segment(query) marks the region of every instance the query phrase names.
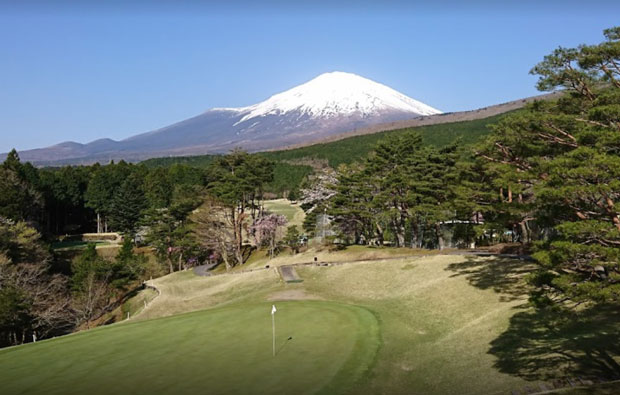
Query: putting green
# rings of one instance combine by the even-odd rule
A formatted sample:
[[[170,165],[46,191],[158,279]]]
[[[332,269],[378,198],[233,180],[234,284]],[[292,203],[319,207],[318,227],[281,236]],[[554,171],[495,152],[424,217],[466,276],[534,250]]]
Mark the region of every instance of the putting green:
[[[362,307],[322,301],[290,301],[277,303],[276,323],[277,355],[272,357],[271,304],[266,303],[220,308],[147,321],[113,325],[59,338],[0,351],[0,380],[3,394],[94,394],[121,393],[125,394],[182,393],[238,394],[257,393],[344,393],[369,369],[379,346],[379,326],[373,314]]]

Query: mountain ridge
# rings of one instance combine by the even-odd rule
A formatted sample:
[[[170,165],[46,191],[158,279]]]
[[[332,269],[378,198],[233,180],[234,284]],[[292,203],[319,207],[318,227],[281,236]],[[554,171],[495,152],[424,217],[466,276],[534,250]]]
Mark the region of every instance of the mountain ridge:
[[[355,75],[341,72],[324,73],[310,81],[281,93],[272,96],[264,101],[251,106],[235,108],[213,108],[195,116],[152,131],[135,135],[120,141],[103,138],[84,144],[68,141],[50,147],[21,151],[19,156],[24,160],[42,166],[77,164],[107,163],[111,160],[123,160],[136,162],[151,158],[211,154],[221,153],[239,147],[252,152],[286,150],[339,140],[352,136],[376,133],[383,131],[429,125],[479,119],[520,108],[535,100],[544,100],[556,98],[559,92],[525,98],[469,111],[442,113],[433,108],[399,93],[391,88]],[[403,100],[400,104],[384,104],[370,96],[365,103],[345,98],[334,101],[334,95],[312,99],[315,82],[319,85],[334,84],[329,77],[341,77],[345,75],[346,84],[354,84],[361,80],[371,87],[366,90],[387,90],[388,95],[378,95],[385,100]],[[337,113],[333,112],[314,119],[311,114],[325,108],[330,99],[347,108]],[[364,120],[364,111],[373,112],[371,122]],[[386,108],[392,108],[385,117],[380,110]],[[205,127],[209,129],[209,136],[204,136]],[[185,141],[179,144],[179,133]],[[429,115],[421,115],[412,111],[416,110]],[[291,124],[286,124],[291,118],[295,121]],[[311,89],[305,89],[309,83]],[[310,95],[310,100],[303,95]]]
[[[440,111],[384,85],[354,74],[341,72],[331,72],[322,74],[309,81],[285,91],[274,95],[263,101],[247,107],[231,108],[213,108],[195,116],[148,132],[142,133],[117,141],[105,138],[82,144],[74,142],[65,142],[48,147],[22,151],[20,155],[23,160],[39,164],[65,163],[70,164],[83,164],[120,159],[135,161],[158,156],[219,153],[238,147],[251,151],[272,149],[323,137],[353,129],[380,123],[409,119],[421,116],[438,114]]]

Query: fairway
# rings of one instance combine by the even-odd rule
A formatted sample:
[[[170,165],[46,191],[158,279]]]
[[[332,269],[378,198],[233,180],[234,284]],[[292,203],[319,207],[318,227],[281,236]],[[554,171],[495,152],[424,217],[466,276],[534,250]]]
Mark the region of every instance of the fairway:
[[[279,214],[285,216],[288,222],[286,226],[291,226],[293,225],[298,226],[300,231],[305,217],[305,212],[297,205],[292,204],[289,200],[285,199],[278,199],[274,200],[268,200],[263,203],[266,210],[270,212],[275,214]]]
[[[303,283],[284,283],[275,269],[206,277],[196,276],[191,271],[179,272],[151,281],[162,293],[128,322],[100,328],[52,340],[0,350],[0,380],[3,394],[205,393],[210,394],[270,393],[309,394],[501,394],[568,377],[614,377],[619,374],[620,350],[615,346],[620,324],[620,311],[600,309],[596,314],[565,317],[548,312],[537,312],[527,305],[527,284],[524,279],[531,269],[531,263],[517,260],[449,255],[433,255],[320,266],[295,267]],[[277,357],[272,357],[270,304],[276,303]],[[597,344],[611,344],[605,352],[606,364],[596,357],[603,351],[591,352]]]
[[[234,394],[257,393],[288,393],[293,394],[345,392],[370,368],[379,345],[379,327],[374,315],[364,308],[331,302],[315,301],[277,302],[276,325],[276,356],[272,357],[271,303],[264,303],[222,308],[145,321],[114,325],[55,339],[0,351],[0,380],[3,394],[93,394],[116,393],[144,394],[221,393]]]

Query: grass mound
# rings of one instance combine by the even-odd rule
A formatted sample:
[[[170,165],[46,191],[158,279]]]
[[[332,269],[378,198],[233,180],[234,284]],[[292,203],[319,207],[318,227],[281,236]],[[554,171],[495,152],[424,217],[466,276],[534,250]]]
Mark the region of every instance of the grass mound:
[[[372,313],[360,307],[322,301],[277,302],[276,325],[276,356],[272,357],[271,304],[267,303],[228,307],[147,321],[105,327],[65,337],[0,351],[0,378],[3,394],[93,394],[116,393],[150,394],[217,393],[237,394],[258,393],[330,393],[346,391],[372,364],[379,342],[377,321]]]

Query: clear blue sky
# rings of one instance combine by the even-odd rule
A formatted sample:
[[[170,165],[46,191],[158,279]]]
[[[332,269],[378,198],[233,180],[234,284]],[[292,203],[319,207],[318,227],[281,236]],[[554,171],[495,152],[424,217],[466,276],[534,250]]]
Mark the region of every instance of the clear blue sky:
[[[85,142],[104,137],[120,139],[167,125],[215,107],[234,107],[252,104],[328,71],[340,70],[355,73],[382,83],[444,111],[468,110],[536,94],[534,77],[527,74],[530,68],[556,47],[601,42],[603,29],[620,23],[620,2],[606,1],[592,2],[546,1],[492,2],[444,2],[433,7],[389,1],[380,6],[362,2],[315,1],[312,6],[291,6],[289,1],[271,1],[259,6],[239,0],[228,6],[205,5],[196,1],[173,2],[113,1],[108,6],[90,6],[70,1],[46,2],[26,1],[19,6],[0,0],[0,152],[41,147],[69,140]]]

